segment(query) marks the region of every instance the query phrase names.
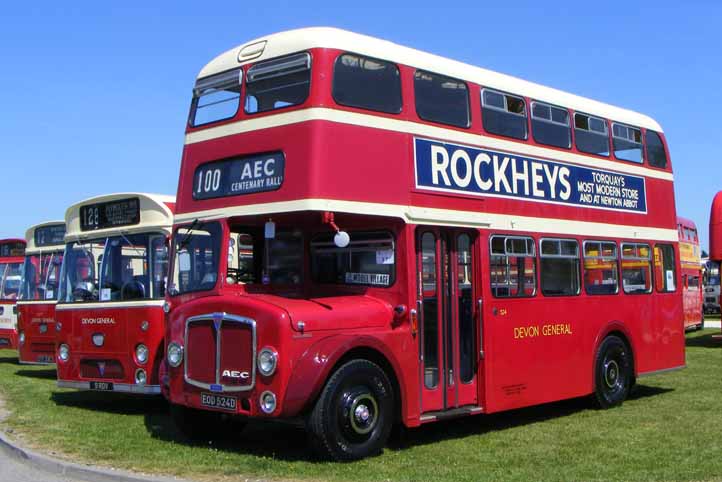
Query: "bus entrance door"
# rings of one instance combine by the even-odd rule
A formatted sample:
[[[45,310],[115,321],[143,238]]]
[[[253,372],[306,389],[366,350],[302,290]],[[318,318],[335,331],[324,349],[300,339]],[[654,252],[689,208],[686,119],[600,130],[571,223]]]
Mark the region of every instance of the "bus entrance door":
[[[420,382],[422,387],[421,408],[422,413],[456,409],[477,411],[478,398],[478,341],[479,294],[478,271],[475,267],[477,254],[475,233],[466,230],[429,227],[420,227],[417,232],[417,291],[420,326],[419,348],[420,352]]]

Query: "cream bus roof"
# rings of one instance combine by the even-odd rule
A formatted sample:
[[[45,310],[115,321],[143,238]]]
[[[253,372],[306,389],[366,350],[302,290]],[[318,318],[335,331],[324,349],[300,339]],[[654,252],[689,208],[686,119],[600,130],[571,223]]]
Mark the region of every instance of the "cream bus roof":
[[[313,48],[333,48],[362,54],[399,63],[476,83],[483,86],[526,96],[538,100],[607,118],[612,120],[661,131],[659,124],[648,116],[547,87],[510,76],[395,44],[391,42],[335,28],[315,27],[287,31],[259,38],[232,49],[216,57],[199,72],[199,78],[232,69],[246,63],[268,59]]]
[[[35,233],[38,228],[53,226],[65,225],[65,221],[61,220],[55,220],[53,221],[49,221],[37,224],[30,227],[26,230],[25,239],[27,244],[26,247],[25,254],[36,254],[42,252],[64,250],[64,243],[41,246],[41,248],[35,244]]]
[[[167,204],[175,204],[175,197],[167,195],[128,192],[104,195],[86,199],[70,206],[66,211],[65,217],[66,227],[66,242],[82,239],[86,239],[115,234],[119,232],[128,233],[145,232],[155,230],[170,233],[173,222],[173,212]],[[140,202],[140,222],[136,224],[92,230],[81,231],[80,216],[81,207],[94,204],[116,201],[131,198],[138,198]]]

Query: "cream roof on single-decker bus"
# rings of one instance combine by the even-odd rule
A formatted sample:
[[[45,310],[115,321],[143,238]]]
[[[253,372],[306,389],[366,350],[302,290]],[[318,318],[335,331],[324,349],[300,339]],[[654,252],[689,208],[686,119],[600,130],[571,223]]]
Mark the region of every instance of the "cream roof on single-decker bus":
[[[37,224],[30,227],[26,230],[25,239],[27,244],[26,245],[25,255],[43,253],[54,251],[62,251],[64,248],[64,244],[50,245],[39,247],[35,245],[35,233],[37,229],[50,226],[60,225],[64,225],[66,221],[60,220],[54,220]]]

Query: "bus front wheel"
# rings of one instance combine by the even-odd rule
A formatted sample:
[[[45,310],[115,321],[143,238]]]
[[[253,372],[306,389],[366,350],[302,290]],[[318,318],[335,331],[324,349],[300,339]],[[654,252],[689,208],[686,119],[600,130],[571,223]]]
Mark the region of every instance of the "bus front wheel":
[[[617,336],[611,335],[604,339],[597,352],[595,366],[595,398],[599,408],[610,408],[621,404],[628,396],[632,383],[633,376],[632,359],[631,353],[625,342]]]
[[[367,360],[351,360],[338,368],[328,381],[307,420],[311,443],[314,448],[321,456],[340,461],[357,460],[380,452],[386,443],[392,426],[394,410],[394,399],[392,386],[386,373],[377,365]]]

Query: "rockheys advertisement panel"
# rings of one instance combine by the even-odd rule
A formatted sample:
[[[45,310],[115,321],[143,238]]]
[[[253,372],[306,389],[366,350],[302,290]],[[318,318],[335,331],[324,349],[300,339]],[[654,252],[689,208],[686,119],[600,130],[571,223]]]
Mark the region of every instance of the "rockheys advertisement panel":
[[[516,198],[532,201],[645,214],[646,210],[645,178],[637,176],[553,161],[538,159],[526,156],[421,138],[414,138],[416,188],[429,190],[461,193],[469,195]]]

